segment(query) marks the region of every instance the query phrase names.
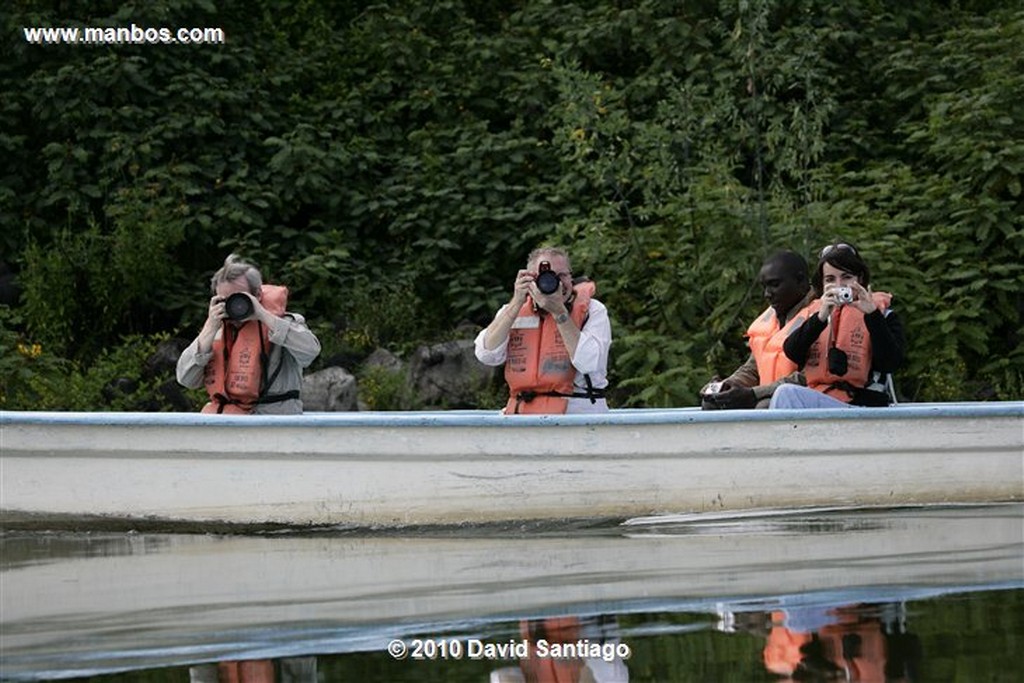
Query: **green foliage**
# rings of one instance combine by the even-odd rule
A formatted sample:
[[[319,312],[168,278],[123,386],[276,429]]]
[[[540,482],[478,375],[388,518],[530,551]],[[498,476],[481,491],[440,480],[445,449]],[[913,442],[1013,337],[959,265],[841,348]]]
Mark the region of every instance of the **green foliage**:
[[[693,361],[693,343],[685,341],[672,340],[652,332],[631,333],[616,341],[616,365],[618,376],[612,375],[616,379],[610,404],[617,407],[639,406],[656,407],[666,407],[688,404],[706,380],[703,364],[694,368]]]
[[[639,77],[626,81],[569,64],[557,71],[561,83],[562,125],[556,136],[570,171],[587,178],[594,204],[588,214],[562,223],[559,236],[590,262],[618,325],[628,331],[616,340],[614,359],[620,389],[631,389],[626,404],[671,405],[695,402],[696,388],[714,372],[729,373],[744,356],[737,343],[746,323],[760,310],[748,287],[764,254],[783,245],[811,255],[814,247],[837,237],[860,244],[876,272],[876,287],[892,291],[910,334],[909,364],[902,376],[905,393],[918,400],[1018,397],[1023,264],[1018,133],[1024,120],[1017,97],[1021,76],[1021,14],[979,21],[968,29],[952,29],[933,50],[927,42],[876,46],[883,59],[860,77],[888,69],[904,76],[889,97],[902,104],[907,84],[928,81],[937,61],[942,74],[935,104],[899,125],[905,137],[892,156],[850,158],[863,131],[845,132],[834,99],[843,91],[841,57],[853,35],[828,23],[770,29],[779,6],[765,2],[743,4],[727,36],[723,26],[701,33],[703,52],[716,69],[657,74],[658,88],[638,89]],[[946,116],[966,91],[973,106],[950,124]],[[655,113],[641,120],[624,114],[640,109]],[[986,127],[981,141],[971,135],[979,122]]]
[[[486,325],[530,249],[544,241],[570,246],[576,272],[593,277],[612,315],[616,338],[612,356],[616,405],[686,405],[709,375],[730,373],[746,356],[742,331],[763,306],[753,280],[766,253],[785,246],[808,254],[837,236],[863,246],[878,288],[893,292],[910,337],[909,363],[898,379],[905,395],[918,400],[1022,397],[1024,110],[1024,14],[996,3],[909,3],[755,0],[739,3],[531,0],[510,5],[460,2],[325,3],[269,0],[215,5],[204,0],[174,0],[142,6],[96,1],[71,5],[19,0],[0,19],[7,36],[21,36],[23,26],[220,26],[228,37],[222,46],[38,46],[12,39],[0,48],[0,243],[24,290],[6,334],[38,342],[57,368],[64,357],[84,371],[125,335],[192,334],[205,310],[208,276],[232,250],[255,260],[268,280],[290,286],[292,307],[306,314],[328,349],[360,358],[380,344],[401,351],[442,338],[463,321]]]
[[[9,410],[91,411],[96,410],[170,410],[172,404],[160,388],[169,378],[146,373],[146,362],[156,350],[158,344],[167,339],[167,335],[144,337],[136,335],[124,338],[109,350],[102,352],[89,365],[77,365],[57,356],[41,344],[28,342],[16,332],[17,318],[4,306],[0,311],[0,346],[3,350],[0,360],[0,407]],[[196,391],[193,396],[198,406],[205,402]]]
[[[381,366],[373,366],[363,370],[357,375],[359,399],[370,410],[380,411],[385,410],[408,410],[414,407],[414,398],[411,393],[406,373],[400,370],[394,370]]]
[[[387,348],[396,353],[406,353],[427,340],[434,327],[418,327],[428,320],[422,310],[422,304],[412,283],[401,280],[379,280],[354,274],[349,280],[349,288],[335,290],[330,296],[328,309],[333,313],[328,325],[313,323],[322,334],[318,334],[325,348],[324,357],[332,355],[326,351],[336,344],[335,352],[363,358],[377,348]]]
[[[147,375],[144,369],[146,362],[154,353],[159,343],[166,340],[166,335],[145,336],[131,335],[119,340],[118,344],[102,352],[88,366],[74,366],[58,382],[50,382],[41,393],[39,401],[41,409],[56,410],[87,411],[100,409],[113,411],[136,410],[170,410],[170,404],[159,388],[169,378]],[[201,405],[206,402],[203,396],[196,404]]]
[[[933,44],[906,42],[895,47],[892,56],[877,67],[890,86],[892,100],[906,106],[915,91],[914,115],[905,117],[898,128],[905,141],[899,159],[873,161],[845,179],[855,201],[882,221],[866,231],[877,252],[886,256],[878,269],[900,285],[901,303],[913,325],[908,376],[913,398],[939,400],[961,397],[1020,397],[1024,366],[1020,366],[1022,319],[1024,308],[1024,201],[1020,188],[1024,173],[1024,105],[1007,91],[1024,87],[1024,57],[1016,47],[1024,40],[1024,14],[1007,12],[987,18],[974,18],[943,33]]]
[[[67,363],[39,343],[31,341],[17,330],[21,327],[19,315],[3,305],[0,309],[0,409],[33,409],[41,404],[41,394],[48,392],[50,387],[57,386]]]

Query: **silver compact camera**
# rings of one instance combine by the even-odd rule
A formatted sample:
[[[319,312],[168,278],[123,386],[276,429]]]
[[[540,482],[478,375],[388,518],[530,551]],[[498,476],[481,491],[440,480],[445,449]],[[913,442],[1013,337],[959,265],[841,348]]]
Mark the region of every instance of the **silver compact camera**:
[[[721,392],[723,382],[719,381],[712,381],[705,385],[700,391],[700,395],[703,397],[710,397]]]
[[[836,299],[839,304],[843,305],[852,303],[854,299],[853,290],[849,287],[842,286],[836,288]]]

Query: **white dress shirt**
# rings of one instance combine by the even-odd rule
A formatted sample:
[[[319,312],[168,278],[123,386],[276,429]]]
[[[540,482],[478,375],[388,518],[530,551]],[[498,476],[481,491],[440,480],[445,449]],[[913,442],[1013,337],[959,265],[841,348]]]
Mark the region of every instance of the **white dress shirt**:
[[[574,393],[585,393],[587,386],[583,375],[589,375],[593,388],[607,388],[607,366],[610,346],[612,342],[610,321],[606,307],[596,299],[591,299],[589,303],[588,314],[580,332],[579,342],[571,361],[577,372],[574,379]],[[503,365],[507,359],[508,338],[491,350],[483,347],[486,329],[479,333],[475,340],[475,355],[480,362],[490,366]],[[600,398],[594,403],[585,398],[569,398],[566,413],[604,412],[608,410],[606,399]],[[508,307],[507,303],[499,312],[500,316]]]

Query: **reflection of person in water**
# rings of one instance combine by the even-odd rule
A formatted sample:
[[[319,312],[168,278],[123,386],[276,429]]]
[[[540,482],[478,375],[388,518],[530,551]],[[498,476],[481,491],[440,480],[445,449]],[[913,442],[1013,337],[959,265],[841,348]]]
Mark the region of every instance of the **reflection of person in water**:
[[[608,646],[619,643],[616,623],[613,617],[554,617],[545,619],[523,620],[520,624],[520,634],[528,646],[528,655],[520,660],[519,667],[504,668],[491,673],[490,683],[628,683],[629,672],[621,656],[579,657],[559,657],[549,655],[558,645],[567,645],[570,649],[575,643],[599,644],[606,652],[614,649]]]
[[[318,679],[316,656],[283,658],[275,660],[268,659],[229,661],[193,666],[189,668],[190,683],[317,683]]]
[[[901,604],[853,605],[830,608],[799,608],[772,613],[770,628],[763,653],[764,663],[768,671],[791,680],[880,682],[899,681],[909,683],[916,680],[921,656],[919,638],[905,631]]]

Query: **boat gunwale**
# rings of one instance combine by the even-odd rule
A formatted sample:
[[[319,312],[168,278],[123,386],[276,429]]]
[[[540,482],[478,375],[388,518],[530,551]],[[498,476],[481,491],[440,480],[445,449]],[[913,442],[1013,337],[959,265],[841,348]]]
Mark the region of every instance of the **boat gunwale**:
[[[300,415],[215,415],[196,413],[9,411],[0,411],[0,426],[45,425],[138,427],[143,426],[165,426],[196,427],[207,426],[252,428],[265,427],[300,427],[313,428],[336,427],[475,427],[521,428],[530,427],[577,426],[594,427],[609,425],[633,426],[699,423],[876,420],[896,420],[922,418],[1024,418],[1024,401],[902,404],[888,408],[814,409],[715,411],[703,411],[697,408],[639,409],[615,409],[602,413],[506,416],[496,411],[470,410],[434,411],[365,411],[322,413],[307,413]]]

